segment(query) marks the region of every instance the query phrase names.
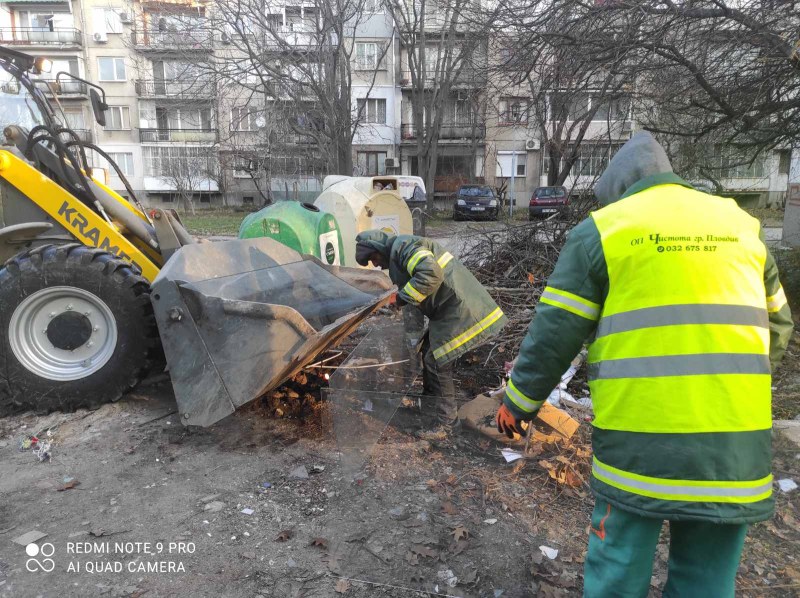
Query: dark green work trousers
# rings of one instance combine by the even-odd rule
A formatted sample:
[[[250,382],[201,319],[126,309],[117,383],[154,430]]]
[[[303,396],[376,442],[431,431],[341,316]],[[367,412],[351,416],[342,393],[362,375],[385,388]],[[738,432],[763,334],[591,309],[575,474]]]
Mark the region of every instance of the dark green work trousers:
[[[648,518],[617,508],[598,498],[593,512],[584,575],[584,598],[645,598],[649,591],[655,552],[663,522],[659,519]],[[669,526],[670,538],[668,575],[663,594],[663,598],[734,598],[735,580],[748,524],[720,524],[698,521],[670,521]]]
[[[434,358],[428,335],[426,333],[421,348],[423,359],[423,392],[425,396],[435,397],[436,403],[436,414],[438,422],[447,425],[453,425],[457,420],[457,407],[455,397],[455,388],[453,378],[453,363],[438,364]]]

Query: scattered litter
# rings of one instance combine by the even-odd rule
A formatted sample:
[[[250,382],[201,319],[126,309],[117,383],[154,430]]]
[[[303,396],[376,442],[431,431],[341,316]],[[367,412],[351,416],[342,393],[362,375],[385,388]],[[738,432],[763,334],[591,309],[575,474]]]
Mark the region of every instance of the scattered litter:
[[[313,538],[309,545],[311,546],[318,547],[323,549],[327,549],[329,544],[327,538],[318,537],[317,538]]]
[[[510,463],[523,458],[523,455],[519,452],[515,450],[508,448],[502,448],[501,452],[507,463]]]
[[[309,474],[305,466],[302,465],[292,470],[289,474],[289,478],[294,479],[309,479]]]
[[[372,412],[373,410],[373,404],[371,400],[370,399],[366,399],[363,406],[362,410],[366,412]]]
[[[37,530],[32,530],[14,539],[13,538],[13,542],[19,545],[24,546],[38,541],[47,536],[48,534],[41,532]]]
[[[489,525],[493,525],[497,523],[498,519],[494,518],[490,518],[492,519],[487,519],[483,522]]]
[[[80,482],[76,479],[68,476],[63,478],[61,487],[56,488],[58,492],[69,490],[74,488],[79,485]]]
[[[245,559],[251,560],[255,559],[255,553],[251,551],[247,551],[242,553],[242,557]]]
[[[204,510],[212,512],[219,512],[224,507],[224,503],[220,501],[214,501],[206,504]]]
[[[539,546],[540,551],[548,558],[553,561],[557,556],[559,552],[558,550],[544,545]]]
[[[499,598],[504,594],[504,590],[502,589],[495,589],[493,594],[494,598]]]
[[[395,507],[388,511],[390,517],[395,520],[400,521],[407,519],[410,515],[404,508],[400,507]]]
[[[200,502],[206,503],[213,500],[221,495],[218,493],[214,494],[208,495],[200,499]]]
[[[797,484],[794,480],[786,478],[788,479],[782,479],[777,482],[779,487],[781,491],[787,493],[792,491],[798,488]]]
[[[52,444],[51,440],[34,435],[26,435],[19,441],[19,450],[22,452],[29,450],[35,455],[40,462],[48,461],[51,457],[52,449]],[[48,438],[53,438],[53,432],[48,429],[46,434]]]
[[[445,584],[450,587],[454,587],[458,584],[458,579],[452,570],[447,569],[438,571],[437,576],[438,579]]]
[[[254,513],[254,509],[250,508],[245,508],[240,511],[240,512],[246,515],[251,515]]]
[[[325,466],[321,465],[313,465],[311,468],[310,472],[311,474],[315,474],[323,472],[325,470]]]
[[[287,561],[287,565],[289,568],[293,568],[296,567],[297,563],[296,562],[293,558],[290,557]]]
[[[262,485],[263,488],[269,489],[273,487],[271,483],[269,482],[263,482]]]

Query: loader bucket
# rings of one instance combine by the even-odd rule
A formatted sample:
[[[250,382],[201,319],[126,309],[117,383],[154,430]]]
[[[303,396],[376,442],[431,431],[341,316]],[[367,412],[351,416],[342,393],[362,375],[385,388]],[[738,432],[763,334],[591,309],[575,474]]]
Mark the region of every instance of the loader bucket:
[[[241,406],[275,388],[313,361],[322,351],[338,343],[374,311],[388,301],[395,289],[385,274],[378,271],[330,266],[311,256],[304,256],[272,239],[251,239],[186,245],[172,256],[153,283],[151,298],[182,422],[187,425],[209,426],[228,415]]]

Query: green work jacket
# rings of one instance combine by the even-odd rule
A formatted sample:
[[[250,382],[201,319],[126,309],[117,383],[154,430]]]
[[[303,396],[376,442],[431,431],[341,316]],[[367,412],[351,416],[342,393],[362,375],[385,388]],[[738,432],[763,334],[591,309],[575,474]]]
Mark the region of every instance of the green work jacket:
[[[366,243],[388,258],[390,279],[400,289],[398,293],[402,300],[419,308],[429,319],[429,336],[435,362],[443,364],[450,362],[497,333],[505,325],[507,318],[488,293],[467,268],[437,243],[427,238],[410,235],[393,236],[378,230],[361,232],[357,237],[357,242]]]

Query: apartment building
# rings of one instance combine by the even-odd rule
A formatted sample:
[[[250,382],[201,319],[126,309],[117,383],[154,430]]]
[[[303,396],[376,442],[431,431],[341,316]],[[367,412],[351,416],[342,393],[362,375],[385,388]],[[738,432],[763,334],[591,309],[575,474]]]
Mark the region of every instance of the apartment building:
[[[176,204],[189,195],[195,204],[260,204],[265,198],[313,200],[327,171],[313,135],[303,135],[304,128],[325,127],[314,114],[314,98],[299,98],[277,82],[244,73],[241,86],[218,80],[211,63],[237,58],[229,29],[215,14],[214,2],[133,0],[0,0],[0,44],[52,59],[53,71],[40,76],[44,90],[62,107],[67,122],[84,140],[96,143],[113,157],[141,200],[149,205]],[[570,123],[590,111],[594,115],[582,131],[578,157],[564,185],[576,194],[589,191],[613,154],[639,127],[631,103],[620,97],[610,101],[587,90],[537,90],[498,69],[514,40],[474,45],[438,110],[443,110],[433,194],[446,199],[462,183],[481,182],[504,189],[517,206],[525,206],[535,187],[547,184],[552,163],[548,149],[552,140],[570,146],[577,133],[556,140],[549,135],[556,112]],[[352,141],[353,175],[419,174],[417,141],[422,133],[414,125],[414,97],[440,90],[442,39],[429,34],[423,79],[416,89],[409,54],[420,50],[404,44],[401,28],[380,0],[366,0],[349,30],[352,59],[351,103],[354,117],[362,119]],[[762,159],[742,164],[723,146],[710,148],[718,167],[717,178],[728,193],[751,205],[779,204],[786,199],[792,151],[780,147]],[[275,61],[302,60],[304,53],[324,51],[319,38],[320,5],[312,0],[276,1],[256,23],[278,35],[263,48]],[[103,87],[109,107],[104,128],[96,123],[90,109],[87,84],[57,76],[60,71],[77,75]],[[427,22],[414,24],[434,33],[443,26],[431,2]],[[120,179],[109,169],[111,186],[127,195]],[[700,184],[709,182],[689,168],[691,180]],[[466,42],[471,32],[459,31]]]

